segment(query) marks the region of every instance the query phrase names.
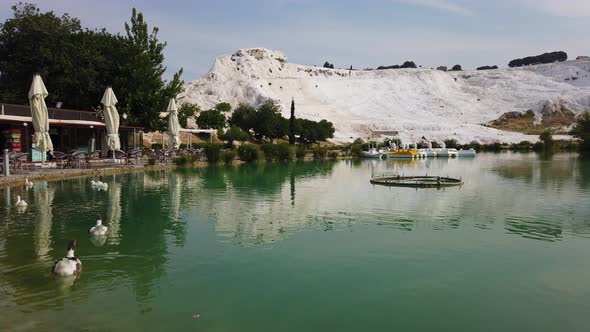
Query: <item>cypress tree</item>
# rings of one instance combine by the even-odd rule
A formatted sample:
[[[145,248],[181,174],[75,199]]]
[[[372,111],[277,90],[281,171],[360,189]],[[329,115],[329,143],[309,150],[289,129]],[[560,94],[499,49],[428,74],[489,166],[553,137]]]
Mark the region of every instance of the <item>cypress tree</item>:
[[[294,99],[292,99],[291,108],[291,113],[289,125],[289,143],[290,145],[294,145],[295,143],[295,106]]]

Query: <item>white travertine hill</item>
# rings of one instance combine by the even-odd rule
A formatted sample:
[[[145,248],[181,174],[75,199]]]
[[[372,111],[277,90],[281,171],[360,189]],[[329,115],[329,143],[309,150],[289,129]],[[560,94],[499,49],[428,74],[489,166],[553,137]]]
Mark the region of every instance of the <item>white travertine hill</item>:
[[[235,54],[219,56],[206,77],[188,83],[184,92],[178,99],[182,102],[195,103],[206,109],[220,102],[228,102],[234,106],[241,102],[257,104],[269,98],[277,101],[282,107],[284,114],[288,118],[291,97],[296,101],[296,116],[313,120],[326,119],[334,123],[336,130],[334,141],[349,141],[357,137],[368,138],[373,130],[397,131],[403,141],[416,141],[423,137],[433,140],[456,138],[461,144],[475,140],[485,143],[496,142],[518,142],[526,139],[534,141],[537,137],[493,129],[482,125],[498,118],[506,112],[533,110],[539,118],[549,104],[563,105],[568,109],[576,113],[590,110],[590,60],[586,59],[518,68],[478,71],[446,72],[430,69],[353,70],[321,68],[288,63],[285,55],[278,51],[260,48],[238,50]]]

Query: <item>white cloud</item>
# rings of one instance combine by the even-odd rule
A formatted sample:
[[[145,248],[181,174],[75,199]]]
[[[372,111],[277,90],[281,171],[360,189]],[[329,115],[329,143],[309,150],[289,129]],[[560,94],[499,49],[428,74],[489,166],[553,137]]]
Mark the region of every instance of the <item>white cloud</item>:
[[[452,13],[465,16],[470,16],[474,14],[470,9],[447,0],[395,0],[395,1],[413,5],[451,12]]]

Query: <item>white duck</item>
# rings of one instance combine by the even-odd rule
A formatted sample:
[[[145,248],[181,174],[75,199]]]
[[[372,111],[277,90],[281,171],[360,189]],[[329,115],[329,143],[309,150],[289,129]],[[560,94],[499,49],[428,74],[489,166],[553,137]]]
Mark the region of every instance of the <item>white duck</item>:
[[[29,181],[29,179],[27,178],[25,178],[25,187],[30,188],[32,188],[34,185],[34,183]]]
[[[18,195],[17,196],[17,200],[15,204],[16,207],[25,207],[29,204],[26,203],[26,201],[20,199],[22,198]]]
[[[108,232],[108,227],[102,225],[102,219],[100,215],[97,215],[98,219],[96,221],[96,225],[91,227],[88,232],[93,235],[96,236],[103,236],[107,234]]]
[[[97,187],[99,182],[100,181],[96,181],[92,180],[90,181],[91,183],[91,187]]]
[[[98,181],[98,189],[102,189],[100,190],[106,191],[108,188],[108,184],[105,182]]]
[[[74,256],[74,252],[76,245],[76,240],[71,240],[68,245],[68,250],[66,256],[56,261],[52,267],[51,271],[54,275],[61,276],[68,276],[75,275],[77,278],[81,272],[82,264],[80,260]]]

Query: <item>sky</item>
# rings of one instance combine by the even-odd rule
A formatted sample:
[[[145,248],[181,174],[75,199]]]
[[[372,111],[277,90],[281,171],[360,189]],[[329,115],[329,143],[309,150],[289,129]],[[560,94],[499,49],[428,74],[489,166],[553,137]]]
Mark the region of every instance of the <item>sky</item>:
[[[124,22],[129,21],[133,6],[142,12],[148,24],[159,28],[159,38],[168,44],[165,50],[168,77],[179,68],[184,68],[183,79],[187,82],[201,77],[207,73],[217,56],[232,53],[241,48],[264,47],[282,51],[292,63],[321,66],[326,60],[338,67],[373,68],[382,65],[400,64],[409,59],[424,67],[450,66],[460,63],[467,70],[483,65],[505,66],[511,59],[558,50],[566,51],[571,59],[579,55],[590,55],[590,0],[356,0],[100,0],[30,0],[43,10],[69,14],[80,19],[83,25],[92,28],[104,28],[115,33],[124,31]],[[11,6],[18,1],[0,0],[0,22],[12,16]]]

